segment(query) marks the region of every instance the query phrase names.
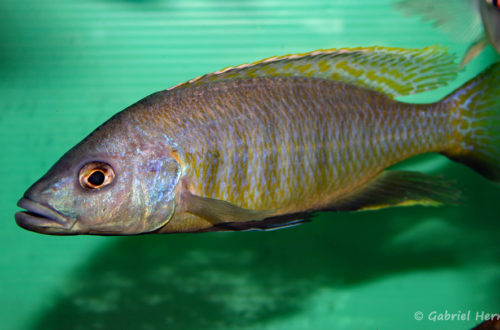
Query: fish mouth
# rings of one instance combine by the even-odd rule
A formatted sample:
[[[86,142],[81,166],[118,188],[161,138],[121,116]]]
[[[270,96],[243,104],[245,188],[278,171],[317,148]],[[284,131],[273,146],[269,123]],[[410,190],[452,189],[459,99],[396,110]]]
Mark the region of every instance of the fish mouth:
[[[19,201],[17,205],[26,210],[15,213],[15,218],[18,225],[23,228],[32,231],[45,234],[58,235],[73,235],[79,233],[72,230],[75,223],[76,223],[76,219],[70,219],[61,214],[49,206],[44,205],[23,196]]]

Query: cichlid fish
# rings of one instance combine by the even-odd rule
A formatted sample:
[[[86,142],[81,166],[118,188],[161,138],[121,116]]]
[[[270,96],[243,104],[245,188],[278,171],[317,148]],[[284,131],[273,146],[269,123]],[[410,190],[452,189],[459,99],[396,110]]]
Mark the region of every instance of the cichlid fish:
[[[396,48],[365,48],[330,50],[273,58],[212,73],[151,95],[115,115],[69,151],[37,182],[25,194],[18,204],[27,211],[18,212],[15,217],[20,226],[39,233],[65,235],[74,234],[126,235],[148,233],[195,232],[227,230],[270,229],[293,225],[308,219],[313,212],[324,210],[352,211],[419,204],[430,205],[456,202],[459,194],[445,179],[415,172],[385,170],[389,166],[416,155],[429,152],[440,152],[471,167],[491,180],[500,181],[499,113],[500,105],[500,65],[496,64],[439,102],[430,104],[411,104],[395,101],[395,97],[424,91],[442,86],[457,76],[457,66],[452,55],[440,47],[408,50]]]
[[[486,314],[491,318],[481,323],[472,329],[473,330],[500,330],[500,313],[498,314]]]
[[[451,1],[443,0],[403,0],[396,3],[396,7],[402,10],[406,15],[421,15],[427,20],[432,21],[444,31],[459,41],[472,42],[463,58],[461,64],[462,67],[478,55],[490,43],[500,55],[500,0],[455,0]]]

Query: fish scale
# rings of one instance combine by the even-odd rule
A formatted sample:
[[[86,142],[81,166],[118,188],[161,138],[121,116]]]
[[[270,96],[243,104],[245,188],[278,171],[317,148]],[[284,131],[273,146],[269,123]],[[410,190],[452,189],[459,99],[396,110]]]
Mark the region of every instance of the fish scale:
[[[176,141],[188,156],[190,169],[195,193],[209,198],[222,199],[244,208],[261,210],[282,208],[288,212],[314,199],[336,192],[352,190],[387,167],[401,160],[424,152],[439,151],[447,147],[429,141],[448,141],[449,125],[445,120],[437,118],[423,127],[422,123],[437,113],[431,106],[401,105],[383,95],[356,88],[347,84],[312,78],[251,78],[243,80],[217,83],[174,92],[180,98],[190,98],[192,94],[210,95],[209,100],[200,99],[197,111],[192,113],[192,117],[204,114],[201,120],[216,123],[217,130],[209,128],[198,144],[191,143],[192,139],[187,132],[193,130],[194,119],[183,127],[177,125],[164,129],[177,136],[186,136],[186,141]],[[248,130],[264,137],[262,142],[250,139],[243,141],[245,148],[236,148],[240,130]],[[248,173],[236,157],[243,149],[256,177]],[[208,155],[225,154],[214,173]],[[243,113],[235,104],[251,104],[252,116]],[[225,105],[217,108],[219,112],[203,110],[213,107],[213,103]],[[383,143],[388,147],[384,154],[378,151]],[[268,101],[269,96],[282,101],[274,104]],[[255,182],[255,186],[243,186],[241,182]],[[372,100],[364,103],[355,102],[351,105],[350,100]],[[184,116],[189,115],[184,108],[179,107]],[[331,156],[322,159],[321,152]],[[268,108],[269,103],[280,108]],[[336,122],[345,124],[335,128]],[[335,194],[329,199],[335,203]],[[320,138],[319,132],[323,133],[324,140]],[[387,116],[387,111],[395,116]],[[179,115],[172,111],[171,116]],[[170,94],[163,96],[168,100]],[[286,154],[279,150],[288,150]]]

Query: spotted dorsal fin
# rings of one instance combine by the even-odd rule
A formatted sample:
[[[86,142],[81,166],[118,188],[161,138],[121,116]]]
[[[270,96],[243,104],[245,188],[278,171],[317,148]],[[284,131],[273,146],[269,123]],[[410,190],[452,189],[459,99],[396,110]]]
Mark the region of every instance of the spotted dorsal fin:
[[[204,85],[210,83],[257,77],[305,77],[338,81],[349,83],[387,94],[392,97],[407,95],[421,92],[445,85],[456,77],[458,67],[454,62],[455,56],[448,53],[447,49],[439,46],[432,46],[421,49],[411,49],[378,47],[320,50],[308,53],[268,58],[254,63],[231,67],[199,77],[173,87],[169,90]]]

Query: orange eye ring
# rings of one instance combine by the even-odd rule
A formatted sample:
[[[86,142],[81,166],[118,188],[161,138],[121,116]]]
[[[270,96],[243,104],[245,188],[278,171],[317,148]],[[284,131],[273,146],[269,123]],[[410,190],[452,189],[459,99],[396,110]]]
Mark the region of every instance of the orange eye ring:
[[[115,176],[114,170],[109,164],[102,162],[91,162],[84,165],[81,169],[79,175],[79,181],[82,188],[94,190],[98,190],[109,184],[114,180]]]

